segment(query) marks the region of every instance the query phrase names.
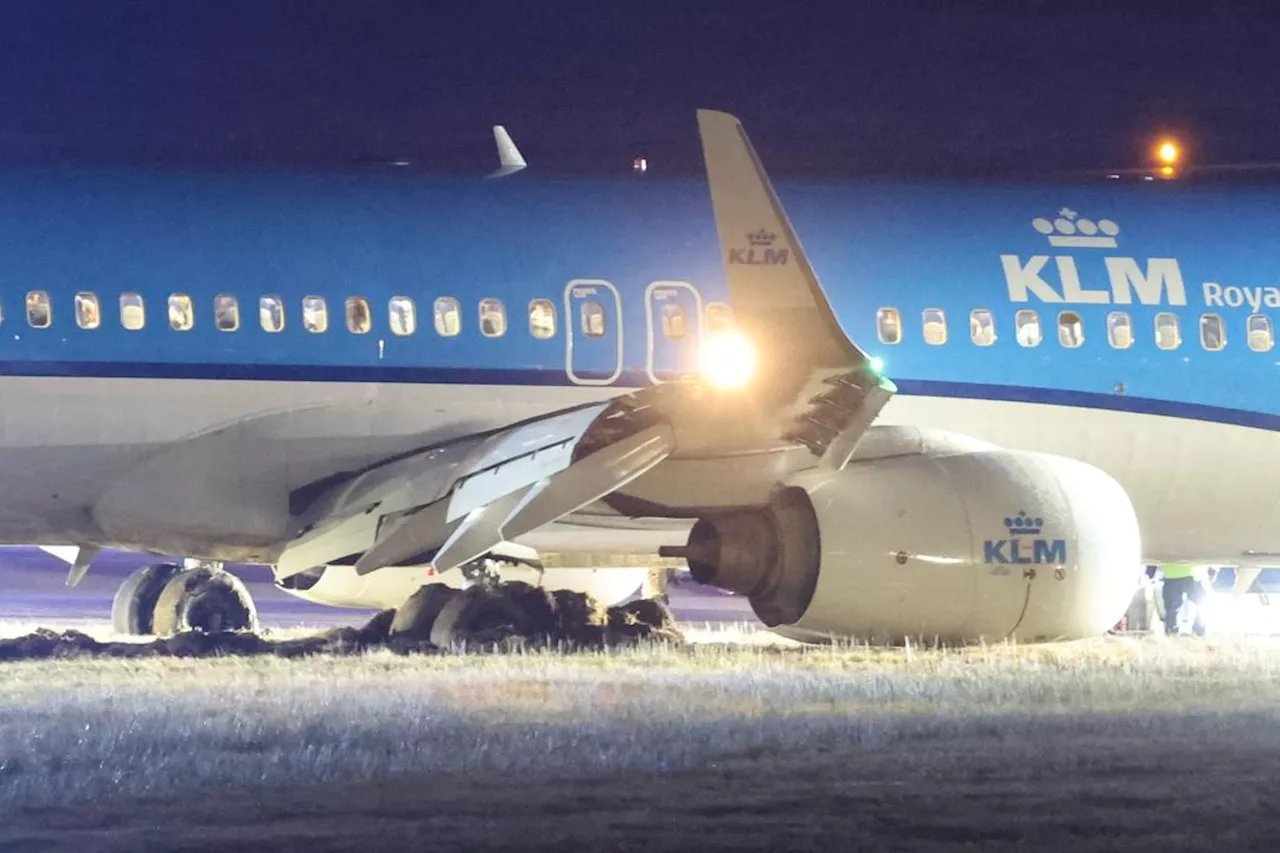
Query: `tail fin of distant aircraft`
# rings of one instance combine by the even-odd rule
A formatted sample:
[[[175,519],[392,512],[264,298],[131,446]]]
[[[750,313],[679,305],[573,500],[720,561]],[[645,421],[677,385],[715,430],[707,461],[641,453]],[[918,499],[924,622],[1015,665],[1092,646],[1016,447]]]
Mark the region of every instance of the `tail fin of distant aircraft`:
[[[527,168],[527,163],[504,126],[498,125],[493,127],[493,131],[500,161],[500,168],[489,175],[488,178],[501,178]]]
[[[740,122],[730,114],[699,109],[698,118],[715,217],[736,324],[756,351],[761,398],[781,408],[804,406],[795,416],[805,425],[791,436],[823,457],[823,463],[842,467],[864,431],[896,388],[878,373],[877,364],[847,336],[837,321],[815,273]],[[829,429],[836,409],[842,412],[835,429]]]

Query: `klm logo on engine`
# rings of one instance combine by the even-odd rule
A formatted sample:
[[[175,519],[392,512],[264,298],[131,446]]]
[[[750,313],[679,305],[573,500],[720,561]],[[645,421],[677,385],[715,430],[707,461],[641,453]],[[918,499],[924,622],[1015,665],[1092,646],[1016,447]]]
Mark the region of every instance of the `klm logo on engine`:
[[[1005,565],[1011,564],[1022,565],[1063,564],[1067,562],[1067,545],[1065,539],[1048,539],[1040,537],[1044,524],[1043,518],[1029,516],[1021,510],[1017,516],[1003,519],[1010,538],[984,541],[984,562],[988,564]]]
[[[1100,265],[1093,259],[1083,258],[1084,270],[1072,254],[1035,254],[1025,259],[1017,255],[1005,254],[1000,256],[1010,301],[1022,304],[1033,299],[1048,303],[1097,304],[1130,304],[1182,306],[1187,304],[1186,288],[1178,261],[1172,258],[1138,258],[1119,256],[1104,256]],[[1035,218],[1030,225],[1045,238],[1051,247],[1062,249],[1118,249],[1119,224],[1109,219],[1093,220],[1079,216],[1074,210],[1063,208],[1055,219]]]
[[[746,235],[748,248],[728,249],[728,265],[783,265],[789,262],[789,249],[773,247],[777,236],[763,227]]]

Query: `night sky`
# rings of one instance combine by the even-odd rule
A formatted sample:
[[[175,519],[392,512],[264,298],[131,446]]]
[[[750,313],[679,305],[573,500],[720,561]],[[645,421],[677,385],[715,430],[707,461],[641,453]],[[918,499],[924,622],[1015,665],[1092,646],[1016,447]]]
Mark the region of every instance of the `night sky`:
[[[4,3],[0,41],[0,157],[12,161],[40,160],[341,166],[359,158],[411,158],[426,171],[484,171],[494,164],[489,126],[506,123],[534,168],[549,172],[623,172],[637,153],[648,157],[655,175],[701,170],[692,110],[706,105],[737,113],[777,175],[970,174],[1143,165],[1153,136],[1171,130],[1191,142],[1196,160],[1217,163],[1280,159],[1280,14],[1262,3],[912,2],[636,2],[545,3],[385,2],[41,2]]]

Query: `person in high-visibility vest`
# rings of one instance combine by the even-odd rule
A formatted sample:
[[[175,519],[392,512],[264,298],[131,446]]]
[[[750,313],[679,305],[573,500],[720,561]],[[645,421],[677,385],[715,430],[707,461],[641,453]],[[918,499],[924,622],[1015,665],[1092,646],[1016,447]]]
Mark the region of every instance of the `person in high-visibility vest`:
[[[1195,610],[1193,633],[1197,636],[1204,636],[1205,630],[1201,609],[1205,598],[1205,589],[1196,576],[1196,568],[1194,564],[1177,562],[1175,563],[1163,563],[1159,566],[1163,579],[1162,597],[1164,605],[1164,625],[1166,634],[1173,635],[1178,633],[1178,613],[1183,603],[1184,596],[1193,603]]]

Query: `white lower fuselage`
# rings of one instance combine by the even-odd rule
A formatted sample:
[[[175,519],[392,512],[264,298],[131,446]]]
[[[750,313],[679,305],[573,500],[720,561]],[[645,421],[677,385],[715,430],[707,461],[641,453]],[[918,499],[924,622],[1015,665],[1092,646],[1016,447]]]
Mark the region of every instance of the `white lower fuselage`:
[[[289,538],[289,494],[337,470],[356,470],[394,454],[513,423],[618,393],[611,388],[271,382],[218,380],[46,378],[0,377],[0,466],[6,481],[0,500],[0,541],[13,544],[97,544],[230,560],[271,562]],[[1223,563],[1265,563],[1267,554],[1280,553],[1280,521],[1269,469],[1280,448],[1280,436],[1267,430],[1170,417],[1041,404],[898,395],[877,422],[935,428],[968,435],[1012,449],[1036,450],[1083,460],[1116,477],[1131,497],[1141,523],[1145,557]],[[680,523],[663,535],[562,526],[534,537],[536,548],[599,552],[680,543],[687,525]]]

